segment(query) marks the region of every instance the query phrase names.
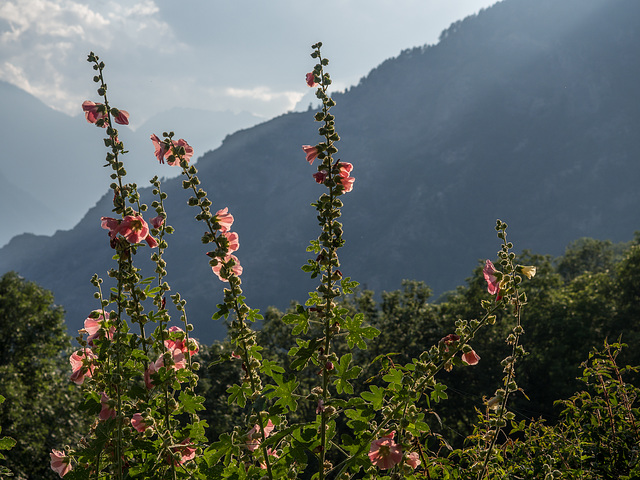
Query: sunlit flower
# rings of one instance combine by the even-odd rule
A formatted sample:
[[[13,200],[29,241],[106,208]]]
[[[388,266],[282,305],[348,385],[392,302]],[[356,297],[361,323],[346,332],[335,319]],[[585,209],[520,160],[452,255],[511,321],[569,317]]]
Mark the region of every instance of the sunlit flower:
[[[228,207],[226,207],[217,211],[214,217],[214,222],[220,224],[220,231],[224,233],[228,231],[234,221],[234,217],[228,212]]]
[[[239,239],[238,234],[234,232],[226,231],[227,232],[222,232],[222,236],[223,234],[227,239],[229,243],[228,248],[228,252],[231,253],[237,251],[239,248]]]
[[[306,74],[306,82],[308,86],[312,88],[318,86],[318,83],[315,82],[315,76],[313,72],[310,72]]]
[[[106,420],[109,418],[115,418],[117,412],[109,406],[109,398],[104,391],[101,394],[101,410],[99,416],[99,420]]]
[[[492,262],[487,259],[485,263],[485,267],[483,269],[483,273],[484,277],[487,282],[488,286],[488,292],[493,295],[497,295],[496,297],[496,301],[502,298],[499,294],[500,290],[500,283],[496,276],[495,277],[496,270]]]
[[[414,469],[418,467],[421,463],[418,452],[412,452],[407,455],[405,459],[405,462]]]
[[[100,338],[106,334],[106,339],[111,339],[116,330],[113,326],[107,331],[103,328],[105,320],[101,312],[99,311],[94,311],[93,314],[98,316],[94,318],[91,316],[87,317],[84,322],[84,331],[89,335],[87,338],[87,344],[92,347],[95,339]]]
[[[90,378],[93,373],[93,360],[97,358],[95,354],[89,349],[83,349],[85,350],[80,350],[73,353],[70,358],[70,362],[72,370],[71,380],[78,385],[83,384],[85,377]]]
[[[379,468],[384,470],[389,469],[401,461],[403,456],[402,451],[399,445],[397,445],[393,439],[395,432],[394,430],[390,434],[379,439],[372,441],[369,454],[368,455],[372,463]]]
[[[55,449],[54,448],[50,454],[51,461],[50,465],[53,471],[59,474],[61,478],[69,472],[72,468],[70,463],[70,459],[67,457],[65,453]]]
[[[142,414],[138,413],[136,413],[132,416],[131,420],[131,424],[133,428],[137,431],[141,433],[145,431],[147,427],[147,425],[144,421]]]
[[[149,221],[154,229],[159,229],[164,223],[165,219],[161,216],[152,217]]]
[[[170,153],[166,143],[162,141],[154,133],[150,137],[154,146],[155,150],[155,155],[158,160],[161,164],[165,163],[164,161],[165,157],[169,156]]]
[[[101,228],[109,230],[109,235],[113,241],[118,234],[119,234],[132,244],[139,243],[144,240],[148,243],[151,248],[155,248],[158,244],[156,239],[150,235],[148,225],[142,217],[137,215],[133,216],[129,215],[120,220],[109,217],[101,217]]]
[[[350,173],[353,169],[353,165],[351,163],[341,162],[338,164],[339,168],[339,176],[338,180],[342,186],[345,192],[349,192],[352,190],[355,179],[352,177],[350,177]]]
[[[245,445],[249,451],[255,451],[259,446],[262,440],[262,436],[260,430],[260,426],[257,424],[247,432],[247,441]],[[265,438],[269,436],[275,428],[274,424],[269,419],[267,423],[263,428]]]
[[[524,275],[529,279],[533,278],[537,272],[537,268],[534,266],[520,266],[520,272]]]
[[[229,282],[228,278],[224,278],[221,273],[223,263],[227,263],[233,260],[234,264],[231,270],[235,276],[239,276],[243,273],[243,268],[240,264],[238,258],[234,255],[227,255],[223,260],[219,259],[217,265],[213,266],[212,267],[213,272],[217,275],[220,280],[224,282]]]
[[[182,464],[189,460],[195,459],[196,449],[192,445],[190,438],[186,438],[181,442],[179,446],[171,447],[172,451],[179,454],[180,458],[178,461],[179,464]]]
[[[475,351],[472,350],[470,351],[462,354],[462,360],[469,365],[475,365],[479,363],[480,357]]]
[[[86,120],[90,123],[95,124],[98,120],[107,118],[106,112],[104,110],[105,108],[103,104],[97,104],[91,101],[85,101],[82,105]],[[102,109],[104,111],[98,111]],[[106,127],[106,124],[102,125]]]
[[[128,125],[129,123],[129,116],[130,116],[128,112],[124,110],[117,110],[117,114],[114,114],[114,122],[118,124],[124,125]]]
[[[317,147],[315,146],[307,145],[303,145],[302,148],[306,155],[306,159],[309,163],[312,166],[313,162],[317,157],[319,152]]]

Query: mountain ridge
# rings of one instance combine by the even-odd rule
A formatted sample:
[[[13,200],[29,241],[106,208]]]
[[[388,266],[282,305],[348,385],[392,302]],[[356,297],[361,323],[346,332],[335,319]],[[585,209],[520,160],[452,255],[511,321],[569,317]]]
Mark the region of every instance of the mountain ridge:
[[[499,247],[493,228],[497,217],[507,222],[515,248],[559,255],[569,242],[583,236],[622,241],[630,239],[640,223],[638,188],[640,141],[635,134],[640,128],[640,92],[635,79],[640,78],[640,65],[632,60],[640,45],[640,4],[627,0],[575,0],[549,1],[505,0],[446,29],[438,45],[409,49],[376,67],[356,86],[336,95],[336,128],[341,137],[337,157],[354,164],[355,189],[343,197],[346,247],[340,251],[342,273],[377,291],[397,289],[403,278],[423,279],[439,294],[460,284],[481,258],[492,258]],[[300,146],[319,142],[312,112],[292,112],[226,137],[220,147],[198,159],[199,176],[216,209],[227,206],[236,219],[234,229],[240,236],[239,258],[244,267],[243,288],[251,307],[286,306],[290,300],[302,301],[316,285],[299,270],[309,257],[304,246],[319,233],[311,204],[323,190],[314,182]],[[106,234],[99,226],[99,217],[110,213],[108,193],[71,232],[60,232],[49,239],[30,239],[29,249],[16,240],[0,250],[0,271],[12,269],[50,289],[68,310],[70,329],[79,324],[91,309],[90,275],[110,268]],[[224,325],[210,320],[223,286],[211,272],[200,237],[203,229],[192,220],[195,213],[184,206],[187,197],[178,178],[167,181],[163,188],[169,194],[168,221],[179,233],[170,239],[167,254],[169,282],[189,303],[187,307],[200,338],[207,341],[224,336]],[[64,262],[69,256],[78,257],[72,269]],[[142,198],[150,204],[147,189]]]

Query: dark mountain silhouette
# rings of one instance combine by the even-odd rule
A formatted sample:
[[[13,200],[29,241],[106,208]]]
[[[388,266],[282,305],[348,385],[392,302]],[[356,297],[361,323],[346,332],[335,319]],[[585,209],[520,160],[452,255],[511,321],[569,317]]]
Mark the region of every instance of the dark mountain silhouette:
[[[507,0],[447,28],[438,45],[410,49],[376,67],[356,86],[336,96],[336,126],[341,138],[338,157],[354,164],[355,189],[344,197],[345,248],[341,252],[342,272],[376,291],[397,289],[403,277],[424,280],[439,294],[460,284],[481,258],[493,258],[500,245],[493,228],[497,217],[507,222],[515,248],[559,255],[571,240],[585,236],[624,242],[640,227],[640,82],[640,24],[640,2],[633,0]],[[201,180],[216,208],[228,207],[237,220],[233,229],[240,234],[239,257],[244,267],[243,286],[251,307],[286,306],[291,299],[302,301],[316,285],[299,270],[308,257],[304,246],[319,233],[314,211],[309,205],[321,192],[299,146],[318,142],[317,125],[309,112],[288,114],[227,137],[220,148],[198,160]],[[0,251],[0,272],[12,269],[54,291],[58,301],[67,308],[70,328],[75,330],[95,304],[88,280],[95,271],[104,277],[111,260],[106,234],[99,226],[100,216],[110,214],[110,197],[108,193],[74,230],[56,233],[53,237],[19,236]],[[179,178],[167,182],[169,222],[177,228],[167,255],[170,284],[188,300],[188,313],[199,337],[207,342],[224,334],[224,326],[209,319],[221,297],[221,285],[208,266],[200,240],[202,230],[186,205]]]

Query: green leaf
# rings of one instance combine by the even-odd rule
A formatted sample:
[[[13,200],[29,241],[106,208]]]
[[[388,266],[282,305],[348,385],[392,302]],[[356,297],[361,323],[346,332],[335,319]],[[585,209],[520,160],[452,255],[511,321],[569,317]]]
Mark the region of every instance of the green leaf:
[[[182,407],[183,411],[189,413],[194,414],[200,410],[204,410],[205,408],[202,404],[205,399],[201,396],[195,396],[188,393],[182,390],[179,395],[179,401]]]
[[[8,437],[4,437],[0,439],[0,450],[8,450],[12,448],[17,443],[15,439]]]
[[[352,395],[354,393],[353,386],[347,381],[357,378],[363,369],[359,366],[355,366],[349,370],[349,365],[353,355],[349,353],[342,356],[336,368],[336,375],[339,377],[333,382],[336,388],[338,394],[345,392]]]
[[[272,390],[265,395],[270,399],[277,398],[275,404],[288,408],[291,412],[297,410],[297,402],[293,395],[293,393],[299,385],[293,377],[290,381],[285,381],[283,376],[275,374],[273,377],[277,384],[277,387],[269,384],[265,389],[265,393],[268,389]]]
[[[380,410],[383,404],[384,400],[384,394],[385,390],[375,385],[370,385],[370,392],[362,392],[361,397],[372,404],[372,405],[375,410]]]
[[[348,331],[347,339],[348,345],[350,349],[356,346],[360,349],[363,350],[367,349],[365,338],[372,339],[381,333],[375,328],[370,326],[364,327],[361,326],[365,316],[361,313],[357,313],[353,318],[347,316],[342,323],[343,328]]]

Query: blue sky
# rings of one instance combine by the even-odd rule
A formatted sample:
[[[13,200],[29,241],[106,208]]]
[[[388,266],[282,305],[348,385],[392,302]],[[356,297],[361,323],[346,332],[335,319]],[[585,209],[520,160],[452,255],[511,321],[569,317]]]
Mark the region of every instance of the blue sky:
[[[221,111],[247,111],[267,119],[293,109],[307,91],[303,75],[313,67],[313,60],[309,56],[311,44],[322,40],[324,55],[331,59],[330,70],[336,91],[355,84],[372,68],[406,48],[436,43],[440,32],[451,23],[494,4],[495,0],[328,0],[321,2],[294,0],[137,0],[4,0],[0,6],[0,79],[20,87],[54,108],[72,115],[79,115],[82,100],[96,99],[91,80],[93,72],[85,59],[89,51],[94,50],[107,64],[106,74],[113,104],[131,111],[133,128],[156,113],[176,106]]]

